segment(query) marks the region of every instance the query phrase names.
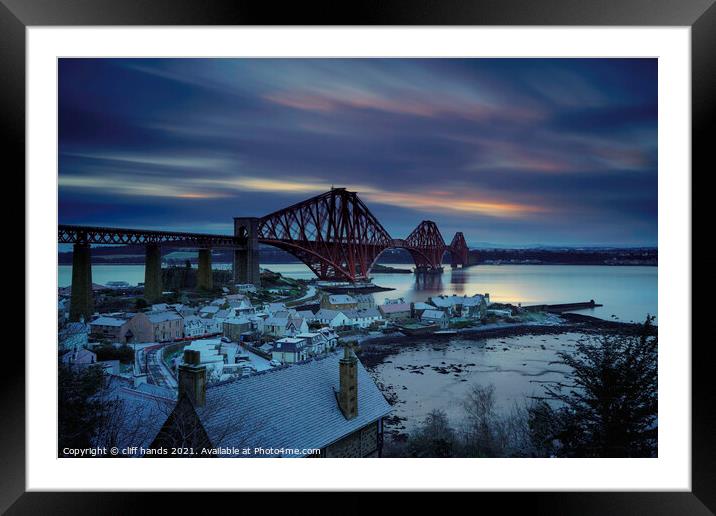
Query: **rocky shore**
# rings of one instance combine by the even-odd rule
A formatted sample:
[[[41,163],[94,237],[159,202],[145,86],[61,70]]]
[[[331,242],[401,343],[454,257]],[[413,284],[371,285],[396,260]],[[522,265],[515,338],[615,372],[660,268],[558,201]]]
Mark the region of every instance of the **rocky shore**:
[[[472,328],[459,329],[457,334],[458,338],[500,338],[527,335],[558,335],[575,332],[590,334],[603,333],[633,334],[641,330],[641,325],[637,324],[609,321],[580,314],[566,313],[560,315],[556,323],[544,324],[531,322],[517,323],[495,323]],[[364,337],[358,341],[360,347],[358,354],[364,366],[370,369],[383,362],[386,357],[400,352],[404,348],[417,340],[421,342],[444,342],[446,338],[433,335],[426,335],[418,337],[411,337],[397,332],[391,335],[372,337]],[[652,327],[652,332],[656,332],[658,327]]]

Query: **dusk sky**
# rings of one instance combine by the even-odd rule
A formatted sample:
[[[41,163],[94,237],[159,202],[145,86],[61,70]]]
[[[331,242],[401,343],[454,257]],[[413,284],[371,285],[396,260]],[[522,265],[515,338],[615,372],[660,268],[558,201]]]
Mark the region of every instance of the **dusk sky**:
[[[470,246],[487,242],[500,245],[657,245],[657,59],[60,59],[59,64],[59,223],[192,231],[231,234],[233,216],[261,216],[329,189],[333,185],[355,190],[394,238],[403,238],[423,219],[435,220],[448,243],[456,231],[463,231]]]

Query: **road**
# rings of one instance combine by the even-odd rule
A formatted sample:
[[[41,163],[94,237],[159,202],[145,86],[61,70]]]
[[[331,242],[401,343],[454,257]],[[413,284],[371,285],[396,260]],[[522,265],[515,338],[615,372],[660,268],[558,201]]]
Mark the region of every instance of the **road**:
[[[149,383],[173,389],[177,387],[177,382],[174,376],[161,359],[161,353],[163,346],[159,345],[158,346],[149,348],[143,350],[146,358],[147,374],[147,379]]]

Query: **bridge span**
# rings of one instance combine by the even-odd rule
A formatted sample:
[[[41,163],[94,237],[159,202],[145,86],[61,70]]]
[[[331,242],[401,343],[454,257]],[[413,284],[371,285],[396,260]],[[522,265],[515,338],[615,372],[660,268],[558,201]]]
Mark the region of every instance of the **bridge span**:
[[[70,318],[77,321],[81,315],[88,318],[93,311],[91,267],[91,245],[141,245],[146,249],[144,296],[149,303],[161,299],[162,288],[161,267],[161,247],[193,248],[199,251],[197,287],[208,290],[212,288],[211,249],[234,249],[233,276],[236,283],[260,284],[259,265],[259,244],[271,245],[289,252],[309,267],[319,279],[358,282],[367,280],[381,253],[388,249],[401,248],[409,252],[416,266],[416,272],[441,272],[444,253],[450,253],[452,267],[468,266],[468,248],[462,232],[458,232],[447,245],[434,221],[423,220],[405,239],[393,239],[355,192],[339,187],[262,217],[234,217],[234,235],[220,235],[121,228],[58,225],[58,243],[73,243],[72,292]]]

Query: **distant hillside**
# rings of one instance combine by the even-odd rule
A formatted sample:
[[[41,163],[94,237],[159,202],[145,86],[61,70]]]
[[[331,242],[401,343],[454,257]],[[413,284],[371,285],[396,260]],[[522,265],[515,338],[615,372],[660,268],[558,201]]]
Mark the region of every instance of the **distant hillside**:
[[[526,249],[482,249],[470,251],[470,264],[507,264],[511,263],[530,264],[616,265],[658,265],[658,250],[654,248],[633,248],[623,249],[613,248],[550,248],[542,247]],[[117,246],[115,247],[97,247],[92,249],[92,262],[96,264],[144,264],[144,249],[140,246]],[[299,263],[299,260],[288,253],[279,249],[261,245],[259,253],[261,263]],[[197,262],[196,250],[164,249],[162,254],[166,264],[183,265],[187,260],[193,263]],[[410,254],[404,249],[388,249],[379,257],[379,264],[413,263]],[[232,250],[218,250],[213,252],[213,262],[218,263],[232,263]],[[72,252],[62,252],[58,254],[59,264],[72,264]],[[444,260],[448,264],[451,257],[446,253]]]

